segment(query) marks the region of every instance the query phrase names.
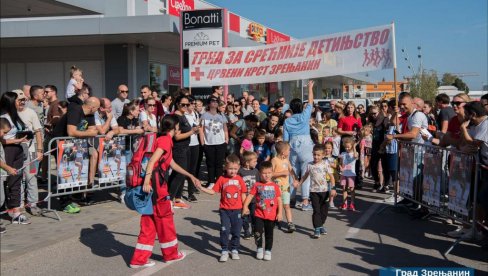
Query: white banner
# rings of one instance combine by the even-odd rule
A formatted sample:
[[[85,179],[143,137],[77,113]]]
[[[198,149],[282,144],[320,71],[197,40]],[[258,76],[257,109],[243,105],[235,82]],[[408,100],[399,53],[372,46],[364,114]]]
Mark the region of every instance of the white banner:
[[[262,83],[314,78],[355,73],[382,69],[393,68],[394,59],[393,42],[393,24],[387,25],[301,40],[297,40],[264,46],[248,47],[235,47],[218,49],[208,48],[190,49],[189,59],[190,87],[205,87],[217,85],[228,85]]]

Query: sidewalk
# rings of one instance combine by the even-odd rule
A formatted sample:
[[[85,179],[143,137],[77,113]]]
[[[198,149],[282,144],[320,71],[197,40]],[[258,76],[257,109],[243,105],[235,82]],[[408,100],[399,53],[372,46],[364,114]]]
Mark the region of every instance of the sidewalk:
[[[61,211],[57,211],[62,221],[58,221],[54,213],[45,213],[44,216],[38,217],[28,215],[31,221],[31,225],[25,225],[11,224],[10,221],[2,219],[3,225],[7,228],[7,232],[1,236],[0,243],[1,262],[14,259],[28,252],[77,236],[84,227],[98,223],[109,225],[134,217],[139,216],[136,212],[129,210],[125,205],[118,202],[115,194],[108,191],[95,192],[95,204],[81,207],[81,212],[77,214],[68,214]]]

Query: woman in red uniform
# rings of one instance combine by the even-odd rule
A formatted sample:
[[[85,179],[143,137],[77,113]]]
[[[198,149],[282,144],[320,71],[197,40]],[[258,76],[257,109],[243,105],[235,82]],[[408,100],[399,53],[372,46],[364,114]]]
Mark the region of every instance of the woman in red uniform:
[[[185,257],[184,253],[178,251],[178,243],[174,224],[172,204],[169,196],[167,183],[163,181],[162,185],[156,184],[157,201],[153,206],[153,215],[142,215],[140,224],[141,228],[134,254],[130,263],[130,268],[149,267],[156,264],[152,261],[148,260],[152,253],[155,238],[157,233],[164,262],[179,261]],[[151,184],[152,174],[155,166],[159,165],[163,171],[167,171],[170,167],[175,171],[191,179],[196,185],[200,185],[198,179],[183,169],[173,161],[172,155],[173,137],[179,129],[178,118],[173,115],[166,115],[161,122],[161,128],[162,136],[157,139],[157,148],[148,163],[143,186],[143,192],[149,192],[153,189]]]

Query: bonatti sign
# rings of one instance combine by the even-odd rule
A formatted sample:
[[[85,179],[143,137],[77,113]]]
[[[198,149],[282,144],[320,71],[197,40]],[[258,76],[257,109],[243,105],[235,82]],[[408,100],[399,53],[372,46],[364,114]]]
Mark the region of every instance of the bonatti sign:
[[[182,12],[182,18],[183,30],[197,29],[208,28],[223,28],[223,23],[222,10],[196,10],[194,11],[188,11]]]

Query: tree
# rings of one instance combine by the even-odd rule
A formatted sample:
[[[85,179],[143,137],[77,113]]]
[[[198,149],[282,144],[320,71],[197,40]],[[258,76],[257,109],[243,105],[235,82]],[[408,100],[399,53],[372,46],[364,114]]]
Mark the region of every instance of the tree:
[[[457,76],[450,73],[444,73],[442,77],[441,84],[442,85],[454,85],[455,81],[458,77]]]
[[[414,76],[410,81],[410,85],[411,93],[414,97],[418,97],[424,100],[434,101],[437,94],[438,80],[437,73],[434,71],[427,72],[425,71],[420,74]]]
[[[467,94],[469,93],[469,88],[465,82],[461,79],[460,78],[456,78],[453,84],[454,86],[458,88],[458,90],[463,91]]]

